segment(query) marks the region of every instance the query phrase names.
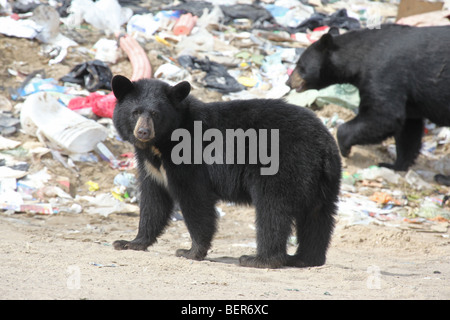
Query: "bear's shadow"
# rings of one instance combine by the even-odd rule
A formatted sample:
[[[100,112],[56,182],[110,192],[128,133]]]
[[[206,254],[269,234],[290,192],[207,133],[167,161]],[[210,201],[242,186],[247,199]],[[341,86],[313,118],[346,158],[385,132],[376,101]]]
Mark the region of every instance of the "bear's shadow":
[[[239,265],[239,258],[226,256],[222,256],[224,257],[206,258],[203,260],[216,263],[232,264],[237,265]]]

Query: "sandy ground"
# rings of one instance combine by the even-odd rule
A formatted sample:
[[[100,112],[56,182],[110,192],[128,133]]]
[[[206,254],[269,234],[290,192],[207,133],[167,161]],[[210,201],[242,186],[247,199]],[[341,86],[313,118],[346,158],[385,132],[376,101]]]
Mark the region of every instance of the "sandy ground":
[[[313,268],[255,269],[237,266],[237,260],[240,255],[254,253],[254,211],[250,208],[222,207],[226,214],[221,218],[219,231],[207,259],[200,262],[175,257],[174,253],[177,248],[189,248],[190,238],[182,221],[173,222],[158,242],[146,252],[128,251],[115,251],[110,244],[115,240],[135,238],[138,216],[111,215],[107,218],[82,214],[76,215],[30,216],[25,215],[1,216],[0,295],[2,299],[190,299],[282,300],[297,299],[450,299],[450,262],[448,233],[429,233],[378,225],[348,226],[338,222],[325,266]]]
[[[60,213],[55,215],[13,214],[0,213],[0,299],[74,299],[160,299],[201,300],[232,299],[236,300],[359,299],[443,299],[450,299],[450,244],[448,226],[445,222],[436,231],[405,223],[391,225],[371,223],[366,225],[355,225],[339,217],[325,266],[301,269],[287,268],[273,270],[238,267],[238,258],[244,254],[254,254],[255,248],[254,209],[245,207],[237,207],[221,204],[224,214],[220,220],[219,231],[206,260],[200,262],[174,257],[177,248],[190,248],[190,237],[182,221],[173,221],[159,241],[146,252],[126,251],[115,251],[111,245],[114,240],[123,239],[131,240],[135,237],[139,218],[137,214],[112,214],[106,217],[96,214],[82,213],[78,214]],[[48,58],[40,54],[40,44],[28,40],[0,37],[1,63],[0,74],[5,96],[9,88],[18,86],[21,80],[8,74],[8,68],[28,73],[44,67],[48,76],[57,78],[65,74],[77,63],[85,59],[79,52],[70,52],[63,64],[52,67],[47,66]],[[82,166],[79,177],[75,177],[49,156],[45,156],[40,163],[33,163],[32,170],[47,166],[53,174],[62,174],[70,177],[76,194],[86,192],[86,180],[99,181],[102,190],[108,190],[117,171],[103,163]],[[346,170],[353,171],[374,164],[386,157],[386,151],[381,152],[379,147],[355,148],[350,159],[346,160]],[[131,74],[130,63],[125,59],[112,67],[113,73]],[[112,148],[117,154],[130,147],[119,145]],[[19,135],[24,141],[34,141],[31,137]],[[294,245],[289,245],[289,252],[295,251]],[[151,51],[156,48],[146,48],[153,59]]]

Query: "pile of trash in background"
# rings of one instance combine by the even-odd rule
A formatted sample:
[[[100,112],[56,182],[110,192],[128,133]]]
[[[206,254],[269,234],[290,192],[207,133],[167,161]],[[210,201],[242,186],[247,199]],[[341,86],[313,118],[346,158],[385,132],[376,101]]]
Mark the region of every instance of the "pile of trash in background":
[[[92,213],[106,216],[112,213],[138,212],[135,169],[132,148],[118,138],[111,121],[115,100],[110,90],[112,74],[123,74],[134,80],[145,78],[157,78],[173,84],[185,79],[191,83],[194,95],[205,101],[257,98],[282,98],[301,107],[314,108],[332,133],[343,120],[342,115],[358,113],[359,97],[357,88],[347,84],[299,93],[284,84],[304,49],[332,27],[338,27],[342,32],[362,28],[376,28],[383,23],[400,23],[419,26],[443,24],[450,24],[449,2],[344,0],[272,0],[148,1],[86,0],[12,1],[0,0],[1,89],[0,94],[0,207],[2,214],[29,213],[33,214]],[[436,232],[446,232],[450,217],[449,188],[432,182],[435,173],[450,174],[450,129],[428,124],[421,157],[428,167],[426,171],[415,166],[407,172],[398,172],[374,166],[352,170],[344,167],[339,215],[352,224],[380,223],[397,225],[401,223]],[[23,53],[16,46],[24,41],[31,61],[20,60]],[[395,157],[394,144],[387,142],[379,148]],[[329,106],[338,106],[340,110],[324,116],[319,112]],[[34,68],[39,62],[43,62],[39,68]]]

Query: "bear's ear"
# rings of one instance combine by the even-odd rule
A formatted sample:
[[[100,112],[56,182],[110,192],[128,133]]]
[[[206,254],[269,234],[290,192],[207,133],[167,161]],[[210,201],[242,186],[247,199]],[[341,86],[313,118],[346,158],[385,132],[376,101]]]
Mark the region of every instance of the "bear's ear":
[[[328,31],[327,33],[333,36],[336,36],[340,34],[339,31],[340,30],[336,27],[331,27]]]
[[[134,89],[134,85],[133,84],[129,79],[124,76],[119,75],[115,75],[112,80],[111,85],[114,95],[115,96],[117,100],[119,100],[123,99],[123,97]]]
[[[336,47],[332,34],[328,33],[325,34],[319,39],[318,44],[321,49],[328,50],[334,49]]]
[[[183,81],[170,88],[169,95],[171,99],[175,102],[180,102],[186,98],[189,94],[191,89],[191,85],[187,81]]]

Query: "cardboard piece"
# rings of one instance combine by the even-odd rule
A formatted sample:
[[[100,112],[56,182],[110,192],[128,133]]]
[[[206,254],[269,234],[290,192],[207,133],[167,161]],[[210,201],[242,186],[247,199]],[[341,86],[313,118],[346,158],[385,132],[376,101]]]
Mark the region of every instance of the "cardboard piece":
[[[435,11],[442,10],[444,3],[442,2],[432,2],[421,0],[401,0],[400,4],[399,4],[397,16],[396,21],[404,17]]]

